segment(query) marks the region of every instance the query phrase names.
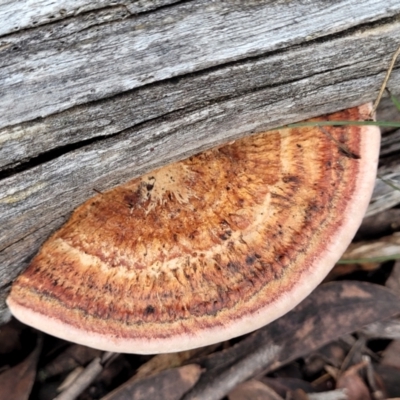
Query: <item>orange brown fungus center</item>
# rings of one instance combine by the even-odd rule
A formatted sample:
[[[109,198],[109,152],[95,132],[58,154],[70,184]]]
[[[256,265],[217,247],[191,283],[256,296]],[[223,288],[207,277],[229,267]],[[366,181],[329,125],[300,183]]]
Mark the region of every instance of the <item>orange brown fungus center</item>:
[[[226,324],[247,314],[256,314],[258,309],[267,307],[308,275],[309,270],[341,224],[359,172],[360,160],[347,154],[338,146],[338,142],[355,155],[360,154],[361,128],[351,127],[289,129],[269,132],[245,138],[154,171],[89,200],[76,210],[69,221],[46,242],[27,270],[14,284],[10,298],[13,303],[80,329],[84,332],[106,333],[116,338],[163,338]],[[360,119],[359,109],[352,109],[327,117],[333,120]]]

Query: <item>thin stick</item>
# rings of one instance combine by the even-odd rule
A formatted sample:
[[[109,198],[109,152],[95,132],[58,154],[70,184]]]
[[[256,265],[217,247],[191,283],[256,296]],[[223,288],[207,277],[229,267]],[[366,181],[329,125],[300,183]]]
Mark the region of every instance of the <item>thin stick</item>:
[[[218,376],[218,378],[211,382],[207,382],[196,386],[188,393],[183,398],[183,400],[219,400],[225,396],[239,384],[250,378],[261,371],[275,359],[277,355],[282,351],[282,346],[273,344],[261,346],[261,347],[255,351],[249,354],[237,362]]]
[[[388,69],[377,98],[373,106],[373,108],[371,114],[375,113],[376,110],[379,104],[384,92],[389,79],[395,63],[397,59],[400,54],[400,46],[394,54],[391,61],[390,65]]]
[[[108,360],[117,355],[117,353],[105,352],[102,357],[96,357],[82,372],[70,386],[57,396],[54,400],[74,400],[93,382],[103,369],[104,365]]]

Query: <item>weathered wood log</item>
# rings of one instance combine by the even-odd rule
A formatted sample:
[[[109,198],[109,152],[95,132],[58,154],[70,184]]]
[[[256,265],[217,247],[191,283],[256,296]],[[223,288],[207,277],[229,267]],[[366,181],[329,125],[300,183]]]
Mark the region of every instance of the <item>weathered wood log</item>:
[[[0,3],[0,160],[0,320],[7,318],[3,300],[12,281],[27,264],[45,238],[62,224],[76,206],[95,193],[93,189],[104,190],[157,167],[235,138],[363,103],[375,99],[400,35],[400,3],[396,0],[368,1],[343,0],[328,4],[322,0],[281,2],[269,0],[255,1],[188,1],[158,0],[136,1],[120,6],[111,1],[91,2],[83,0],[72,2],[41,0],[33,9],[30,2],[22,0]],[[388,86],[395,92],[400,92],[400,67],[398,62]]]
[[[400,129],[386,128],[381,128],[382,136],[380,156],[380,164],[373,194],[366,216],[372,216],[384,211],[400,203]],[[378,111],[378,119],[382,121],[400,121],[400,113],[393,105],[389,98],[387,98],[382,101]]]

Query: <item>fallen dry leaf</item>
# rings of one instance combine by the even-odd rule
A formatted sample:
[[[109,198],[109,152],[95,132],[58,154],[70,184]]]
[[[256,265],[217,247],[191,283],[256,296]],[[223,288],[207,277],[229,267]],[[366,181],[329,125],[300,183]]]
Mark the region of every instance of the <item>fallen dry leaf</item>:
[[[7,354],[13,353],[20,351],[22,346],[21,340],[20,336],[25,326],[13,319],[11,322],[5,325],[1,326],[0,333],[0,353],[1,361],[0,365],[3,364],[4,359],[3,357]]]
[[[374,368],[376,375],[377,381],[383,389],[382,389],[386,395],[385,398],[400,398],[400,373],[399,369],[388,365],[376,364]]]
[[[36,374],[36,367],[42,347],[42,341],[40,337],[35,348],[28,357],[26,357],[24,361],[9,369],[0,374],[0,399],[9,399],[28,400],[32,389]]]
[[[365,272],[372,271],[376,271],[380,267],[381,263],[377,262],[365,262],[361,263],[341,264],[336,264],[333,269],[332,269],[324,280],[324,282],[329,282],[353,273],[361,271]]]
[[[390,291],[384,287],[368,283],[355,281],[349,282],[342,281],[328,283],[320,286],[311,295],[292,311],[281,318],[252,334],[242,341],[229,349],[204,359],[200,364],[206,371],[201,377],[198,383],[183,399],[188,400],[216,400],[221,398],[229,392],[238,384],[254,376],[262,371],[271,371],[324,345],[345,334],[356,330],[375,321],[389,317],[400,312],[400,303],[398,298]]]
[[[400,340],[393,340],[383,352],[383,356],[381,361],[381,365],[387,365],[399,369],[399,377],[400,375]]]
[[[365,363],[363,362],[358,364],[351,367],[340,376],[337,382],[336,387],[338,389],[346,389],[348,400],[372,400],[368,389],[365,383],[359,374],[365,367]]]
[[[328,364],[339,369],[350,347],[342,341],[336,341],[330,343],[307,356],[305,360],[306,362],[305,368],[306,376],[315,376],[325,369],[323,368]]]
[[[299,389],[307,393],[311,393],[315,391],[314,387],[310,383],[297,378],[285,377],[279,377],[275,378],[269,377],[263,377],[258,379],[263,383],[264,383],[269,387],[273,389],[277,394],[286,399],[288,397],[295,391]]]
[[[270,388],[265,384],[259,381],[255,380],[250,380],[239,385],[233,390],[228,394],[228,399],[231,400],[283,400],[283,398],[277,394],[274,390]]]
[[[167,369],[180,367],[183,364],[194,357],[201,355],[205,355],[211,352],[217,348],[219,344],[207,346],[201,348],[193,349],[185,351],[173,353],[160,354],[153,357],[148,361],[139,367],[136,374],[130,381],[131,382],[154,374]]]
[[[128,399],[133,400],[180,400],[183,395],[197,382],[201,373],[201,368],[197,365],[191,364],[182,367],[163,371],[156,375],[132,382],[128,382],[122,385],[117,389],[106,396],[101,400],[124,400]]]

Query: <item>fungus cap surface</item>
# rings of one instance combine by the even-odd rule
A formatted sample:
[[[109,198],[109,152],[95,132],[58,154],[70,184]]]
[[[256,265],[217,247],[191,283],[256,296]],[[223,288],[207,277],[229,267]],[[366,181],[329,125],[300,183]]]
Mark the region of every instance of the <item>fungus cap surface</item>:
[[[14,316],[23,322],[58,337],[103,350],[146,354],[179,351],[215,343],[253,331],[283,315],[305,298],[326,275],[351,241],[365,213],[373,188],[379,151],[380,129],[370,126],[281,129],[251,136],[154,171],[92,198],[76,209],[68,222],[45,243],[26,271],[15,281],[7,302]],[[369,118],[371,106],[365,105],[314,120],[364,120]]]

